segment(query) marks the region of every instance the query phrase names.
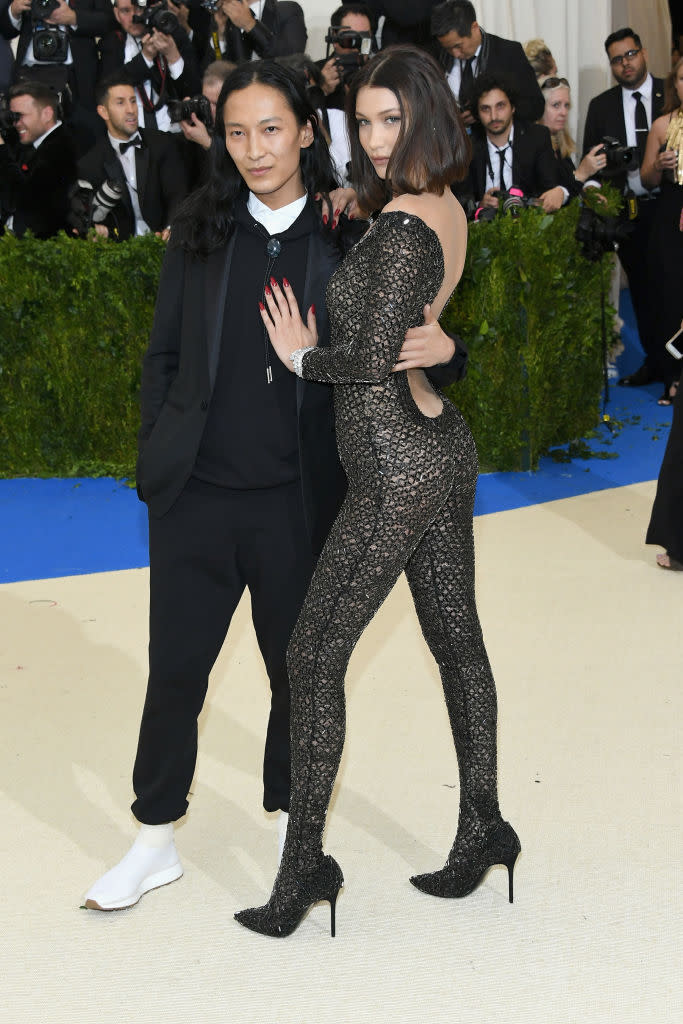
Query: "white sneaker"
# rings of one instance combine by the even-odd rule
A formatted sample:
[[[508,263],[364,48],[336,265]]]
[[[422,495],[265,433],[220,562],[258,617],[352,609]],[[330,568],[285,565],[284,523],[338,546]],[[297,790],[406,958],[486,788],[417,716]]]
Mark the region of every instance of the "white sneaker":
[[[85,895],[84,904],[86,908],[107,911],[126,908],[135,905],[146,892],[173,882],[182,876],[183,872],[173,839],[166,845],[159,847],[149,847],[139,834],[132,847],[119,863],[95,882]]]

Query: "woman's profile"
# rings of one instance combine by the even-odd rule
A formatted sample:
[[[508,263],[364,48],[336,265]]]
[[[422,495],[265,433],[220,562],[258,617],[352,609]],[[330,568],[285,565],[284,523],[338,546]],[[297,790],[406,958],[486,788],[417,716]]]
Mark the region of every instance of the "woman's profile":
[[[467,229],[465,216],[449,186],[466,171],[470,147],[450,91],[438,64],[414,47],[393,47],[372,59],[353,80],[348,105],[354,181],[362,209],[383,211],[331,279],[326,293],[332,345],[318,348],[314,315],[309,310],[304,324],[289,283],[273,284],[261,314],[278,357],[305,379],[333,383],[338,447],[349,481],[348,493],[322,552],[288,650],[291,697],[292,797],[284,854],[268,904],[235,915],[247,928],[277,937],[291,934],[313,902],[330,901],[334,935],[334,907],[343,879],[339,865],[321,848],[325,819],[342,752],[345,728],[344,676],[355,643],[405,569],[422,630],[440,669],[459,764],[460,810],[455,842],[442,869],[410,879],[418,889],[440,897],[467,896],[493,864],[507,865],[512,900],[512,873],[521,846],[514,830],[501,816],[497,794],[495,686],[479,626],[474,591],[473,503],[478,468],[473,436],[455,406],[440,397],[409,359],[396,363],[406,329],[420,322],[423,307],[430,302],[437,317],[459,281],[465,260]]]

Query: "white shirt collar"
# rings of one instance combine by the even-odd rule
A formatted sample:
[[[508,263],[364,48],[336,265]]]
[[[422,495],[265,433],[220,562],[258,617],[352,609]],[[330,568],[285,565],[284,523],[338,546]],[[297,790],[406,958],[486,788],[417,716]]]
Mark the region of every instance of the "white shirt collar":
[[[650,101],[653,87],[653,81],[652,77],[649,73],[644,82],[636,89],[628,89],[622,85],[622,94],[625,99],[631,101],[635,91],[639,92],[642,100]]]
[[[51,128],[33,142],[34,149],[38,149],[44,140],[57,128],[63,123],[61,121],[57,121]]]
[[[247,207],[252,217],[263,225],[270,235],[278,234],[287,230],[296,220],[304,209],[308,198],[306,194],[293,202],[276,210],[272,210],[267,206],[254,194],[250,191],[247,203]]]
[[[255,2],[250,4],[250,9],[257,20],[260,19],[263,11],[263,8],[265,4],[265,0],[255,0]]]
[[[495,152],[512,146],[514,135],[514,122],[510,126],[510,131],[507,142],[499,147],[492,141],[487,134],[487,142],[490,151]]]

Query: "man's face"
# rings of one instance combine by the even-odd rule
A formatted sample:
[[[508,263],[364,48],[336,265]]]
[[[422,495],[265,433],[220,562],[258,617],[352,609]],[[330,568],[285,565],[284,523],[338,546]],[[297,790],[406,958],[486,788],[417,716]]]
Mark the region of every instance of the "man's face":
[[[114,15],[124,31],[130,35],[136,37],[142,36],[146,31],[146,26],[133,23],[133,15],[140,15],[140,8],[131,2],[133,0],[116,0],[114,11]]]
[[[341,29],[351,30],[355,32],[371,32],[371,26],[370,21],[365,15],[350,13],[344,16],[341,21],[339,27]],[[334,48],[335,52],[341,55],[348,53],[353,52],[353,48],[344,46],[334,43]]]
[[[48,131],[56,122],[53,108],[49,106],[40,107],[31,96],[21,95],[10,99],[10,110],[20,115],[16,127],[21,143],[29,145]]]
[[[628,89],[637,89],[644,81],[647,75],[647,68],[646,51],[640,47],[632,37],[627,37],[609,46],[608,52],[612,73],[617,82]]]
[[[138,130],[138,109],[135,91],[132,86],[119,85],[110,87],[104,103],[97,107],[98,114],[105,120],[109,133],[115,138],[127,140]]]
[[[499,136],[507,136],[514,114],[514,108],[506,94],[501,89],[494,89],[481,95],[478,104],[478,113],[479,119],[487,134],[495,144]]]
[[[469,36],[461,36],[453,29],[445,35],[438,37],[438,41],[443,48],[455,58],[465,60],[474,56],[481,42],[481,32],[477,22],[473,22]]]

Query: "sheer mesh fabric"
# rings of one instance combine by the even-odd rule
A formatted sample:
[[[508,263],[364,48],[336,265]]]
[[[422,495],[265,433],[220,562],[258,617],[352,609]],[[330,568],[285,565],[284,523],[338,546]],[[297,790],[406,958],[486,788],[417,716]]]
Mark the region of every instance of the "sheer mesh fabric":
[[[322,852],[322,838],[327,810],[341,757],[345,731],[344,679],[348,663],[358,639],[405,569],[422,630],[439,667],[459,763],[461,800],[456,839],[444,872],[482,851],[501,822],[497,796],[496,761],[496,693],[476,611],[474,589],[473,502],[478,469],[474,440],[459,412],[446,400],[438,417],[426,418],[413,401],[405,371],[392,374],[407,329],[422,323],[424,304],[433,301],[444,276],[443,254],[437,235],[420,219],[401,212],[383,213],[333,276],[327,290],[332,345],[306,353],[302,366],[304,378],[333,383],[339,453],[349,481],[348,493],[322,553],[289,646],[288,663],[291,690],[292,786],[289,823],[283,858],[268,905],[236,915],[243,924],[272,935],[287,934],[306,894],[309,902],[331,897],[330,889],[341,884],[339,866]]]

